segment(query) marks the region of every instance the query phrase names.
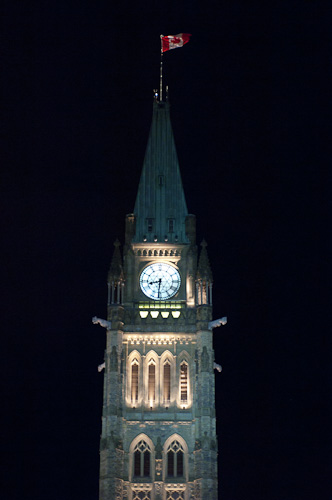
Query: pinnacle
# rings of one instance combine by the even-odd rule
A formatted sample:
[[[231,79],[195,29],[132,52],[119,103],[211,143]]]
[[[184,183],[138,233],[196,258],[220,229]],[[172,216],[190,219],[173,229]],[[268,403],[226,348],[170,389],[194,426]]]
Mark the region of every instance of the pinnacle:
[[[212,281],[212,273],[210,265],[206,248],[208,246],[204,238],[201,244],[202,249],[200,254],[197,272],[197,277],[204,280]]]
[[[111,264],[108,277],[109,277],[109,280],[118,280],[123,278],[122,257],[121,258],[120,247],[120,243],[118,239],[119,238],[117,238],[114,243],[114,250],[111,262]]]

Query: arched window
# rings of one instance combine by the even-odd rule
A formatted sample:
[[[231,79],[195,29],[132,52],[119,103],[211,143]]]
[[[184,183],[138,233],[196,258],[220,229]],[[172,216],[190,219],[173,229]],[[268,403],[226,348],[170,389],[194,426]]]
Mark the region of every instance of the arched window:
[[[155,365],[152,361],[148,366],[148,396],[149,402],[154,402],[156,398],[156,367]]]
[[[151,450],[149,445],[144,440],[140,440],[136,445],[134,449],[133,470],[133,474],[135,478],[144,477],[151,477]]]
[[[133,403],[137,402],[138,400],[138,395],[139,375],[139,365],[137,359],[135,358],[132,363],[131,366],[131,399]]]
[[[170,401],[171,393],[171,366],[169,361],[168,358],[163,366],[163,393],[164,403],[168,403]]]
[[[167,478],[176,478],[184,476],[184,451],[182,446],[179,441],[175,440],[168,446],[166,454],[167,460]]]
[[[187,403],[188,399],[188,367],[187,363],[183,362],[182,362],[180,366],[180,399],[181,403]]]

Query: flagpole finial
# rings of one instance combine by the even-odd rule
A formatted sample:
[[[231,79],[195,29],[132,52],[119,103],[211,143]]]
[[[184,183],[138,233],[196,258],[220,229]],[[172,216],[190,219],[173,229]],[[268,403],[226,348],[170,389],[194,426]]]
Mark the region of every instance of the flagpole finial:
[[[162,83],[163,75],[163,53],[170,50],[181,47],[190,41],[191,34],[187,33],[180,33],[176,35],[169,35],[165,36],[161,34],[160,36],[161,46],[160,70],[160,102],[162,102],[162,93],[163,81]],[[166,100],[169,98],[166,94]]]
[[[162,88],[163,70],[163,35],[160,35],[161,46],[160,65],[160,103],[162,100]]]

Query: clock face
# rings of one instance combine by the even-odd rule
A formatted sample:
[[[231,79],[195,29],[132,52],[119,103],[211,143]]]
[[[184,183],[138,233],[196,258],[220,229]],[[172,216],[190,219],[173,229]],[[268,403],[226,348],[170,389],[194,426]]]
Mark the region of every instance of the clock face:
[[[149,298],[156,300],[166,300],[174,296],[178,291],[180,287],[181,281],[180,275],[176,268],[171,265],[164,263],[156,263],[148,266],[143,270],[140,276],[140,285],[143,292]]]

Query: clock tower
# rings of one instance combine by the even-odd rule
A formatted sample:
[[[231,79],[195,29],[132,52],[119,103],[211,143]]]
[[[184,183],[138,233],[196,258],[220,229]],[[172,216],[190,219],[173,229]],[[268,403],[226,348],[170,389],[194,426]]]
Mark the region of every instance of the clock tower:
[[[105,360],[102,430],[100,445],[100,500],[217,500],[217,448],[215,402],[214,359],[212,340],[212,278],[205,241],[197,251],[195,216],[188,213],[171,125],[169,103],[155,100],[153,104],[153,116],[134,211],[126,216],[125,237],[122,255],[120,249],[120,243],[116,240],[108,278],[108,320],[94,319],[107,329]]]

